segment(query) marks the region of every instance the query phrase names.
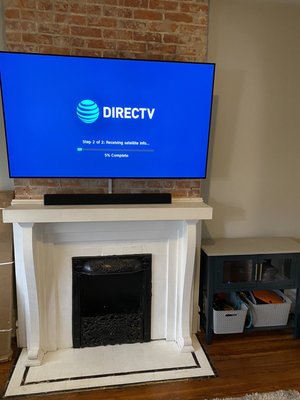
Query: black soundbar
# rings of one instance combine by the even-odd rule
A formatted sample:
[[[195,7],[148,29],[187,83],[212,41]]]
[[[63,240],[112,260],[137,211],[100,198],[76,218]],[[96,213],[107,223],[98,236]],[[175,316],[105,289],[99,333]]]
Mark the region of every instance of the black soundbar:
[[[169,204],[173,201],[170,193],[116,193],[112,194],[44,194],[44,205],[89,205],[112,204]]]

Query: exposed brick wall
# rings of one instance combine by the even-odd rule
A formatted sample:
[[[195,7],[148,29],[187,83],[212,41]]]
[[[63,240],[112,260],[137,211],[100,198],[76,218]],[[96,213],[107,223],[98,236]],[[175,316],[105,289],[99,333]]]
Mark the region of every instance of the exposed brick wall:
[[[10,51],[112,57],[138,59],[148,59],[186,61],[206,61],[207,50],[208,0],[14,0],[3,0],[3,6],[6,49]],[[16,198],[40,198],[44,193],[107,192],[107,180],[95,179],[15,179]],[[172,192],[173,196],[186,197],[196,197],[200,195],[200,180],[123,180],[113,179],[113,192]]]

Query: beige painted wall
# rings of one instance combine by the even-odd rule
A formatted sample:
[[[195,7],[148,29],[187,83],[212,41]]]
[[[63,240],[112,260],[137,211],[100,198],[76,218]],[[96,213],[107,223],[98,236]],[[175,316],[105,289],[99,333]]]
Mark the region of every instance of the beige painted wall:
[[[2,106],[1,97],[0,98],[0,190],[6,190],[13,189],[13,180],[9,179],[7,163],[6,149],[5,140],[4,127],[2,110]],[[2,8],[3,4],[1,1],[0,6],[0,50],[4,50],[3,29],[3,17]]]
[[[208,177],[202,186],[203,197],[214,209],[214,219],[204,225],[204,237],[214,237],[263,236],[267,235],[300,237],[300,23],[300,0],[211,0],[208,50],[209,62],[216,62],[215,100],[208,172]]]

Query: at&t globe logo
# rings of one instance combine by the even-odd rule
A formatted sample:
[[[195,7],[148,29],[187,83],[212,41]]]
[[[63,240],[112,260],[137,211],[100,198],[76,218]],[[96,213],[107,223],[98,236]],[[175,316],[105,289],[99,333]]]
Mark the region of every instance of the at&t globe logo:
[[[76,110],[78,118],[83,122],[89,124],[94,123],[98,118],[100,113],[99,110],[98,105],[92,100],[86,99],[81,101],[78,105]]]

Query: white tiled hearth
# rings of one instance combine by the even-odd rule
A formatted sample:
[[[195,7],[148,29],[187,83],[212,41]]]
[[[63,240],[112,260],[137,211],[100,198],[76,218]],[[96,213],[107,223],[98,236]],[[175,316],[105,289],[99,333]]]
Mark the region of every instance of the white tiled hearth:
[[[193,343],[196,350],[192,353],[181,353],[177,351],[175,343],[162,340],[139,344],[128,344],[79,349],[65,349],[49,352],[45,355],[43,364],[37,367],[26,367],[26,349],[23,349],[4,397],[72,390],[113,387],[123,385],[165,381],[182,379],[214,376],[214,373],[198,341],[194,338]]]
[[[171,350],[176,354],[201,354],[201,349],[193,336],[197,329],[198,315],[198,298],[199,262],[195,263],[197,247],[200,248],[200,233],[201,221],[212,217],[212,209],[200,200],[158,205],[114,205],[92,206],[45,206],[41,204],[15,204],[4,211],[4,221],[14,223],[17,299],[18,303],[19,345],[25,349],[21,357],[24,368],[29,366],[33,377],[35,368],[46,371],[49,360],[60,359],[63,353],[83,352],[87,349],[72,349],[72,257],[151,253],[152,257],[152,289],[151,340],[155,343],[166,343],[166,354]],[[117,345],[126,354],[126,346],[145,346],[145,344]],[[106,375],[102,364],[99,368],[99,374],[91,372],[92,375]],[[105,346],[105,353],[109,348],[117,346]],[[186,361],[191,367],[191,358]],[[48,380],[61,378],[52,376]],[[97,353],[90,351],[91,357]],[[157,368],[150,366],[152,372]],[[196,376],[193,372],[187,376]],[[153,380],[148,377],[146,381]]]

